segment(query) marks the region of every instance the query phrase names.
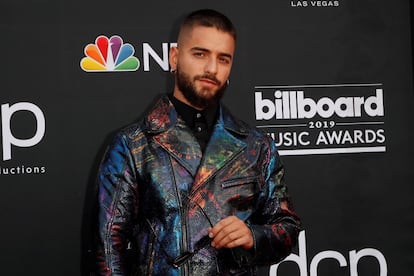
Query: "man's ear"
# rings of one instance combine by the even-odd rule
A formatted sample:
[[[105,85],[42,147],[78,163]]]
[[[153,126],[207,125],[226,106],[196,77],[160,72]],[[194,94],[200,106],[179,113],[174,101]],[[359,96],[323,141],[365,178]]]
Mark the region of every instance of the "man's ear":
[[[178,47],[174,46],[172,47],[170,47],[169,59],[170,69],[171,71],[175,71],[177,67],[178,51],[179,51]]]

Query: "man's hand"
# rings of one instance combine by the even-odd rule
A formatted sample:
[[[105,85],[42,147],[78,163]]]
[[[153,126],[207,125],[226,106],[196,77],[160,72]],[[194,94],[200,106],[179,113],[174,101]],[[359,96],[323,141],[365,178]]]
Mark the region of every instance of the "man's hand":
[[[251,231],[244,222],[235,216],[230,216],[223,219],[217,223],[214,227],[209,229],[209,237],[212,238],[212,246],[218,249],[223,247],[226,248],[234,248],[240,246],[247,250],[252,248],[254,244],[253,236]]]

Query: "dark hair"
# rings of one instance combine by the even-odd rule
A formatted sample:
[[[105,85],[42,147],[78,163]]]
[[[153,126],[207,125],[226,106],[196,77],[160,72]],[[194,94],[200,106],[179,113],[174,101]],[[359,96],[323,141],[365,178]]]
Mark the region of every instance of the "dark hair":
[[[184,20],[181,25],[180,30],[186,27],[191,28],[195,26],[214,27],[221,31],[228,33],[233,37],[236,42],[236,30],[233,24],[228,17],[221,13],[217,11],[210,9],[202,9],[193,12],[188,15]]]

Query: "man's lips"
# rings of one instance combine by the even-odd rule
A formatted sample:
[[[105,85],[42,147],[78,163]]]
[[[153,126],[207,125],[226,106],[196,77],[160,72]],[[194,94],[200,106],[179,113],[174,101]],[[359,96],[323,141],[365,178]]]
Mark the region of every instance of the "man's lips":
[[[208,78],[198,78],[199,81],[209,85],[215,85],[215,86],[219,85],[219,82]]]

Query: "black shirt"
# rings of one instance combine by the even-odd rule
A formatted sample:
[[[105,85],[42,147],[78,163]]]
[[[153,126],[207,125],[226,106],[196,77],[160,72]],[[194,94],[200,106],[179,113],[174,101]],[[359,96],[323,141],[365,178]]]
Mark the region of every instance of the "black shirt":
[[[217,105],[211,106],[204,110],[198,110],[180,101],[171,94],[169,96],[170,101],[171,101],[180,117],[185,121],[187,126],[191,129],[199,144],[203,152],[204,151],[212,133],[215,123],[217,119],[218,107]]]

